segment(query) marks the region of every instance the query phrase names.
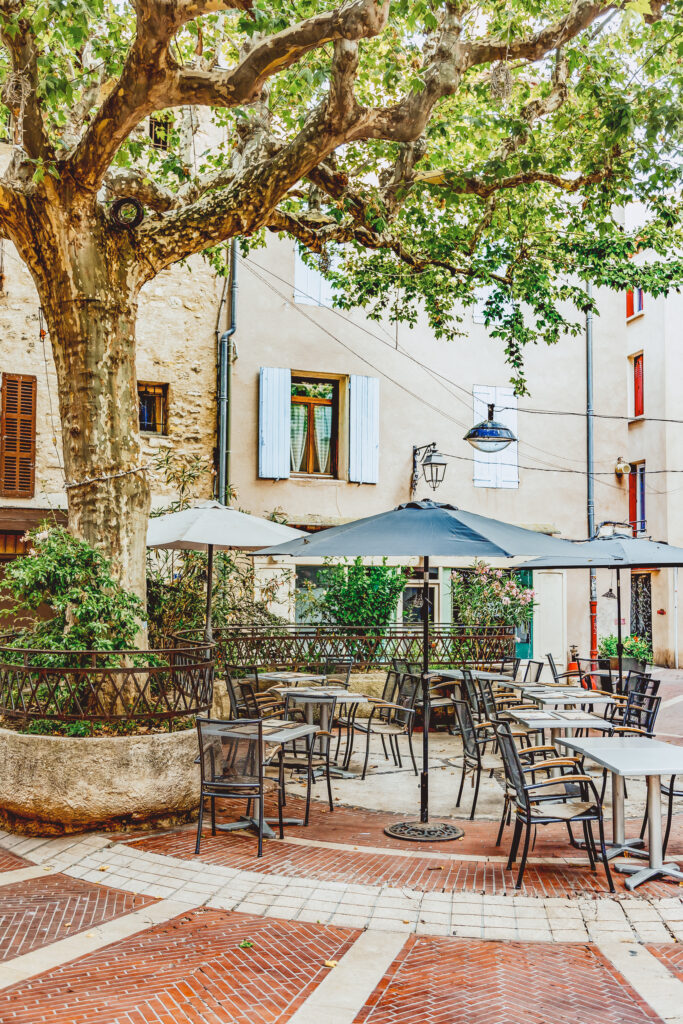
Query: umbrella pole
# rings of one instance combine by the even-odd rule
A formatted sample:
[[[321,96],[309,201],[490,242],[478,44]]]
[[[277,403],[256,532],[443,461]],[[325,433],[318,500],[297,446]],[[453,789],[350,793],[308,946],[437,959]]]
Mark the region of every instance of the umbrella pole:
[[[429,556],[424,556],[423,561],[423,583],[422,606],[423,630],[422,682],[423,716],[422,769],[420,780],[420,819],[421,823],[427,823],[429,819],[428,767],[429,745],[430,706],[429,663]]]
[[[623,693],[623,653],[621,609],[621,590],[620,569],[616,568],[616,575],[617,603],[617,643],[618,671],[619,679],[618,683],[619,691]]]
[[[212,628],[212,595],[213,573],[213,567],[214,545],[208,544],[208,551],[207,584],[206,607],[205,640],[210,643],[213,639]]]
[[[429,769],[429,732],[430,718],[429,639],[430,632],[429,557],[423,556],[422,616],[422,694],[423,704],[422,772],[420,778],[420,820],[399,822],[384,828],[385,833],[393,838],[414,841],[446,841],[460,839],[464,834],[462,829],[447,822],[429,822],[429,796],[428,791]]]

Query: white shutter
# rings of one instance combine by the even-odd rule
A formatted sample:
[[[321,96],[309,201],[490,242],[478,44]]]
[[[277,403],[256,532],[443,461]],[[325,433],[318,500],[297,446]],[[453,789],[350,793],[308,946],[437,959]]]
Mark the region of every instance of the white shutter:
[[[262,367],[260,371],[259,412],[259,477],[277,479],[288,478],[290,473],[291,386],[291,371],[286,368]]]
[[[481,452],[475,449],[473,478],[474,486],[483,487],[517,488],[519,484],[518,467],[518,446],[515,441],[500,452],[488,453]],[[495,407],[494,418],[509,427],[517,437],[517,399],[512,388],[508,386],[498,387],[493,386],[475,385],[473,389],[473,404],[474,424],[487,419],[489,404],[493,403]]]
[[[518,442],[513,442],[500,452],[495,454],[498,458],[498,486],[504,488],[517,488],[519,484],[518,461]],[[512,387],[496,387],[496,405],[495,418],[512,430],[513,434],[517,437],[517,398]]]
[[[473,448],[474,455],[473,482],[475,487],[497,487],[497,465],[495,461],[495,456],[485,453]],[[496,390],[495,386],[475,385],[473,389],[473,425],[487,419],[488,411],[488,404],[496,402]]]
[[[299,304],[320,305],[321,275],[316,269],[305,263],[297,246],[295,246],[294,287],[294,301]]]
[[[377,484],[379,476],[379,382],[377,378],[355,375],[351,375],[349,385],[349,480],[353,482]]]

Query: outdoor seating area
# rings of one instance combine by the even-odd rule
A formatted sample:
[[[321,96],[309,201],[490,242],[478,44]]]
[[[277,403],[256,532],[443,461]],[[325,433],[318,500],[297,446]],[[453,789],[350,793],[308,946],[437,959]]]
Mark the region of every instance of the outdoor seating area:
[[[653,878],[679,880],[678,866],[664,862],[683,770],[683,747],[655,739],[662,700],[655,675],[631,671],[621,678],[611,669],[580,658],[578,668],[559,674],[551,654],[545,663],[508,658],[429,672],[428,717],[433,745],[429,769],[439,816],[475,822],[495,823],[495,848],[506,853],[516,890],[523,886],[528,856],[541,826],[561,826],[566,836],[558,842],[557,859],[565,858],[567,841],[589,872],[602,872],[604,890],[613,892],[615,871],[629,890]],[[325,800],[331,813],[339,805],[398,811],[417,804],[418,734],[424,739],[424,704],[420,666],[399,658],[388,668],[380,697],[365,693],[356,685],[352,659],[339,663],[327,661],[308,671],[232,665],[226,675],[231,711],[230,722],[198,721],[199,732],[214,729],[220,749],[202,762],[202,790],[211,803],[211,834],[253,828],[258,834],[257,858],[263,854],[263,839],[291,834],[293,826],[310,826],[311,801]],[[278,820],[267,819],[264,810],[267,787],[278,795]],[[282,818],[282,806],[303,798],[305,811],[300,819]],[[247,803],[234,814],[224,805],[217,825],[215,801]],[[229,752],[249,738],[250,758]],[[633,834],[626,836],[625,820],[638,822]],[[199,851],[203,824],[201,817],[196,836]],[[662,840],[662,813],[667,818]]]

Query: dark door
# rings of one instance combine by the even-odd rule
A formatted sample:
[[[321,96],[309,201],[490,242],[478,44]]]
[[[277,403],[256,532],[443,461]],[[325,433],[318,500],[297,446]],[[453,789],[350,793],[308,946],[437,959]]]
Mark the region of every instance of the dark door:
[[[652,612],[651,577],[649,573],[631,573],[631,606],[630,629],[631,635],[647,640],[651,647],[652,643]]]

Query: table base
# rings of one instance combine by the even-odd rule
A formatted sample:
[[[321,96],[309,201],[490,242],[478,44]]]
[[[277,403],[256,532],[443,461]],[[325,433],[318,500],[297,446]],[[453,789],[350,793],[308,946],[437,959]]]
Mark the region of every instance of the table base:
[[[676,863],[665,863],[655,867],[643,867],[633,864],[623,864],[615,865],[615,869],[620,873],[632,875],[632,877],[625,882],[625,886],[628,890],[632,890],[639,885],[657,878],[668,878],[679,881],[683,881],[683,870],[682,872]]]
[[[258,834],[259,825],[258,818],[243,816],[235,822],[216,824],[216,831],[221,831],[230,832],[252,827]],[[264,818],[263,837],[273,839],[278,838],[278,834],[271,828],[271,824],[275,824],[279,826],[279,818]],[[304,825],[303,819],[283,818],[283,826],[293,825],[300,826]]]

